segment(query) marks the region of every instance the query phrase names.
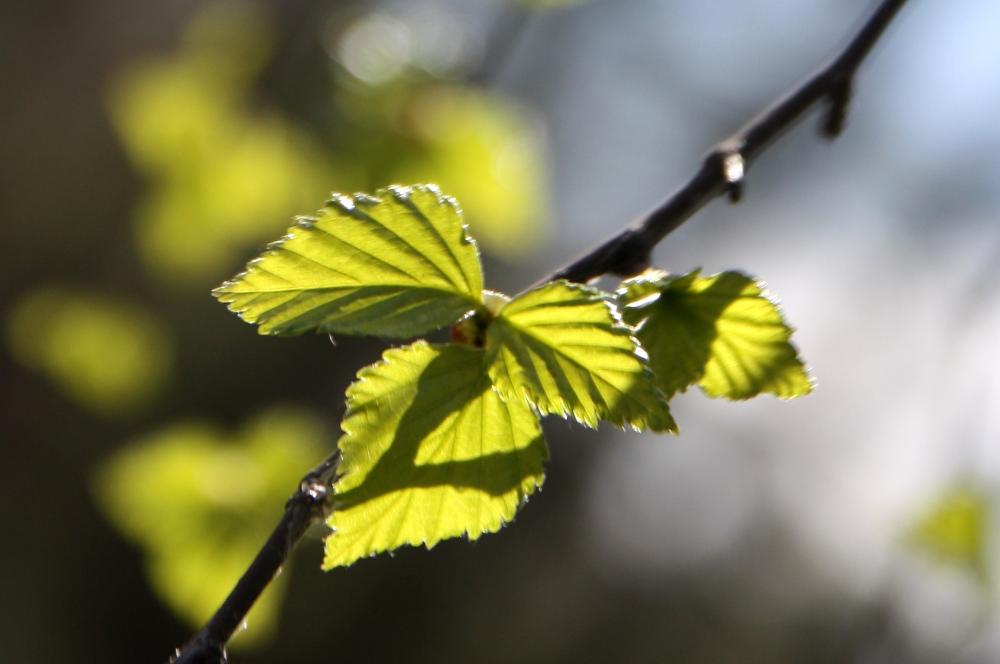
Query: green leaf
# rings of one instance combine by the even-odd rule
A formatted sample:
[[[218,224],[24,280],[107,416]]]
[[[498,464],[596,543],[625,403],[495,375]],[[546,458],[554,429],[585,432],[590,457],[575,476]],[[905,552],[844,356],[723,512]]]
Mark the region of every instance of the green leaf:
[[[989,497],[975,487],[967,484],[952,486],[931,504],[914,525],[909,536],[910,543],[919,550],[923,551],[942,564],[951,565],[964,569],[985,581],[988,576],[988,554],[989,526],[992,510]]]
[[[333,164],[329,155],[317,147],[320,142],[253,95],[255,79],[270,56],[274,36],[266,16],[251,3],[202,3],[185,30],[179,49],[170,54],[129,63],[112,78],[108,97],[111,119],[128,157],[146,181],[134,213],[135,236],[140,254],[153,276],[173,287],[203,286],[207,279],[217,279],[249,249],[279,235],[292,213],[312,206],[328,192],[327,182],[344,180],[348,169]]]
[[[520,400],[503,401],[491,386],[483,366],[483,350],[461,345],[432,345],[422,342],[385,352],[382,361],[362,370],[348,391],[348,413],[342,425],[345,432],[340,441],[342,477],[335,486],[335,509],[328,523],[335,531],[326,539],[325,569],[349,565],[358,559],[405,545],[433,547],[441,539],[460,536],[473,540],[504,525],[544,479],[542,467],[548,455],[536,414]]]
[[[476,244],[466,234],[461,212],[456,202],[432,185],[379,189],[375,195],[334,196],[316,218],[301,218],[284,237],[247,265],[247,270],[212,292],[247,322],[258,324],[260,334],[297,334],[308,331],[375,335],[401,338],[410,337],[451,323],[470,310],[481,307],[482,276]]]
[[[17,301],[4,321],[8,345],[12,356],[23,364],[43,372],[70,398],[101,415],[118,416],[140,410],[161,394],[172,370],[173,354],[170,340],[161,324],[140,307],[93,293],[57,287],[42,287],[28,292]]]
[[[571,415],[580,422],[595,428],[601,418],[620,426],[659,431],[677,431],[665,400],[655,385],[643,351],[602,292],[566,282],[553,282],[532,290],[505,304],[487,329],[486,348],[489,373],[499,392],[509,401],[526,400],[544,414]]]
[[[322,422],[308,413],[289,409],[271,409],[249,421],[241,432],[229,434],[205,422],[177,423],[126,445],[96,470],[93,485],[99,507],[118,530],[142,549],[148,580],[156,595],[180,617],[194,627],[203,625],[232,589],[280,518],[283,502],[301,478],[304,467],[328,453],[328,437]],[[236,644],[247,644],[272,632],[288,574],[272,583],[248,615],[249,630],[238,632]]]
[[[677,277],[656,271],[629,281],[619,292],[625,321],[637,328],[636,333],[647,352],[660,389],[669,397],[696,382],[708,396],[745,399],[767,391],[781,398],[791,398],[807,394],[813,389],[809,375],[790,340],[792,329],[784,320],[776,304],[766,296],[762,285],[741,272],[727,272],[702,278],[697,270]]]
[[[524,262],[542,249],[549,238],[549,216],[545,209],[546,170],[539,123],[508,98],[472,86],[434,85],[414,91],[403,107],[406,148],[397,145],[388,175],[391,181],[433,181],[460,200],[465,214],[474,229],[477,241],[484,250],[509,262]]]

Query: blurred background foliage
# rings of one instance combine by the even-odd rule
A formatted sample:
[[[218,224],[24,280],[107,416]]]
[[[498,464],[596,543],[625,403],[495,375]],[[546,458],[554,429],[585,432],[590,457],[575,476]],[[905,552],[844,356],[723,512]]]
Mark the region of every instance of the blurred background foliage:
[[[3,548],[0,638],[9,662],[161,661],[214,608],[269,531],[296,483],[335,443],[347,383],[385,347],[375,339],[265,339],[213,301],[207,292],[334,191],[371,190],[392,182],[433,181],[458,198],[483,251],[488,285],[513,293],[608,235],[684,181],[706,149],[828,55],[871,2],[835,0],[792,5],[769,0],[736,3],[460,0],[219,3],[41,2],[0,5],[0,271],[0,433],[7,546]],[[361,562],[347,571],[320,574],[321,545],[309,539],[250,620],[238,661],[354,660],[391,661],[993,662],[1000,656],[1000,623],[994,610],[1000,427],[999,170],[990,156],[1000,145],[994,114],[997,6],[980,1],[908,8],[862,72],[850,127],[832,147],[818,142],[810,125],[794,130],[754,167],[743,205],[713,204],[657,250],[658,264],[673,271],[742,268],[763,276],[780,299],[819,384],[816,393],[797,403],[712,404],[694,394],[679,396],[673,409],[685,428],[679,441],[548,424],[554,455],[545,489],[501,535]]]
[[[254,246],[278,236],[293,214],[305,214],[320,206],[332,184],[346,191],[371,190],[388,182],[436,182],[459,199],[486,247],[512,260],[544,239],[542,144],[538,129],[526,112],[503,97],[449,81],[461,55],[452,35],[442,34],[432,15],[408,21],[378,11],[346,15],[329,27],[330,53],[339,65],[315,94],[330,101],[329,113],[318,127],[297,126],[277,112],[251,104],[252,86],[269,60],[274,35],[261,12],[246,5],[209,5],[192,18],[175,53],[131,64],[111,83],[110,112],[131,160],[151,181],[136,210],[136,235],[140,251],[155,276],[169,282],[202,284]]]
[[[248,247],[280,232],[286,219],[323,196],[327,183],[335,180],[321,152],[314,149],[308,136],[275,113],[263,109],[250,113],[246,98],[256,75],[268,59],[271,36],[268,24],[248,9],[213,5],[196,17],[186,31],[179,52],[158,59],[133,63],[111,84],[110,111],[124,145],[137,169],[149,179],[149,186],[138,205],[135,220],[138,248],[155,276],[169,282],[200,282],[215,275],[221,265],[231,264]]]
[[[991,548],[990,544],[992,500],[988,494],[972,484],[957,484],[950,487],[940,496],[926,507],[926,513],[916,521],[911,536],[914,547],[944,564],[968,571],[984,584],[990,584]]]
[[[302,478],[304,460],[324,458],[330,435],[322,423],[309,413],[285,409],[268,409],[246,424],[238,435],[228,435],[206,422],[180,422],[132,442],[96,473],[93,488],[103,509],[116,526],[146,552],[147,572],[153,589],[174,612],[194,626],[207,621],[232,589],[280,518],[289,490]],[[270,635],[284,588],[282,576],[273,582],[246,619],[254,627],[239,633],[236,644]]]
[[[163,326],[140,307],[94,293],[76,292],[49,287],[41,287],[25,294],[10,310],[7,319],[8,344],[12,355],[24,365],[43,373],[71,399],[100,415],[115,416],[146,406],[163,388],[169,377],[172,361],[170,340]]]

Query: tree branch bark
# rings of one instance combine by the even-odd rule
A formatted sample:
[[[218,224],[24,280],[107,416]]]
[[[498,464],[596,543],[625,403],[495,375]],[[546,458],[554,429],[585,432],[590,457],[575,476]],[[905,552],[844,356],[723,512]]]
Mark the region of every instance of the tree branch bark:
[[[827,65],[709,152],[692,178],[656,208],[583,256],[539,281],[543,283],[558,279],[583,282],[608,274],[631,276],[649,267],[651,251],[665,237],[715,197],[727,193],[733,201],[739,200],[746,168],[765,148],[791,126],[812,106],[826,99],[829,105],[821,129],[824,136],[834,139],[843,129],[853,78],[857,70],[906,0],[883,0],[843,50]],[[244,620],[253,604],[279,571],[293,549],[309,527],[324,520],[330,512],[330,498],[339,462],[339,453],[335,452],[304,477],[296,491],[286,504],[282,518],[256,557],[217,612],[193,638],[169,660],[173,664],[226,664],[225,646]]]
[[[311,525],[321,522],[329,515],[332,489],[340,459],[339,451],[335,451],[302,479],[298,488],[286,504],[283,516],[259,552],[227,598],[205,626],[181,649],[168,661],[172,664],[225,664],[227,660],[225,646],[237,630],[242,626],[247,614],[258,598],[280,571],[292,550]]]
[[[625,277],[634,275],[649,267],[652,250],[664,238],[717,196],[727,194],[734,203],[739,200],[746,171],[750,163],[770,144],[790,127],[808,110],[825,99],[829,105],[821,127],[822,134],[832,140],[843,130],[855,72],[907,0],[883,0],[857,33],[836,57],[801,84],[711,150],[691,179],[654,209],[575,261],[538,281],[536,285],[559,279],[577,282],[586,282],[606,274]]]

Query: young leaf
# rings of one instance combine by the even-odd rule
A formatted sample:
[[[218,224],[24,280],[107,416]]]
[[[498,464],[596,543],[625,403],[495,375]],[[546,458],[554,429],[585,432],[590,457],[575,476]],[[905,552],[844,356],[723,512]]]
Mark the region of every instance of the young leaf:
[[[348,391],[348,413],[342,425],[345,432],[340,441],[342,477],[335,486],[335,508],[328,524],[335,530],[327,539],[324,569],[349,565],[360,558],[408,544],[432,547],[440,540],[461,535],[473,540],[504,525],[544,479],[542,466],[548,455],[536,414],[520,400],[503,401],[493,389],[483,367],[483,350],[461,345],[431,345],[421,341],[404,348],[387,350],[382,361],[362,370]]]
[[[636,333],[647,352],[660,389],[669,397],[696,382],[711,397],[746,399],[767,391],[781,398],[792,398],[810,393],[812,385],[807,372],[790,340],[792,330],[784,320],[776,304],[767,297],[760,284],[751,277],[738,272],[726,272],[702,278],[697,271],[677,276],[655,271],[627,282],[620,292],[624,320],[638,329]]]
[[[508,401],[527,400],[543,414],[571,415],[580,422],[596,428],[599,419],[605,419],[619,426],[658,431],[677,431],[664,398],[655,385],[643,351],[632,335],[632,331],[619,320],[612,306],[599,291],[566,282],[553,282],[523,294],[501,307],[486,333],[487,364],[490,376],[499,391]]]
[[[358,194],[352,197],[335,195],[315,218],[302,218],[258,258],[249,263],[246,270],[212,292],[247,322],[258,324],[260,334],[298,334],[308,331],[366,334],[400,338],[409,337],[452,323],[467,311],[481,306],[482,276],[476,244],[466,235],[461,212],[456,202],[432,185],[379,189],[374,196]]]

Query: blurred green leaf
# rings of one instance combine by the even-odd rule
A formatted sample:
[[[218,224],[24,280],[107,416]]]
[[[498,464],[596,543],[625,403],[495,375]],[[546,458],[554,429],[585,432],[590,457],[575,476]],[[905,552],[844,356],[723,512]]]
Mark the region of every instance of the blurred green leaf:
[[[965,484],[951,487],[926,508],[911,530],[909,540],[912,546],[944,564],[963,568],[983,580],[988,577],[987,551],[988,533],[992,509],[990,498],[974,487]]]
[[[375,195],[334,196],[315,218],[302,218],[285,236],[248,264],[247,270],[213,291],[216,297],[245,320],[258,325],[260,334],[295,334],[312,331],[408,337],[450,324],[467,312],[481,306],[482,276],[476,244],[466,235],[461,213],[454,199],[443,195],[436,187],[421,185],[378,190]]]
[[[100,506],[113,524],[144,551],[150,584],[161,600],[192,626],[200,626],[212,615],[256,554],[282,513],[282,506],[308,468],[327,453],[328,444],[325,429],[316,418],[296,410],[272,409],[249,421],[240,433],[231,436],[206,423],[194,422],[176,424],[126,446],[95,472],[94,489]],[[248,615],[249,630],[236,638],[237,644],[266,636],[273,626],[284,583],[278,577]]]
[[[30,292],[17,301],[9,313],[6,323],[7,340],[13,356],[23,364],[44,373],[59,386],[66,395],[82,405],[104,415],[120,415],[145,406],[162,388],[171,370],[172,352],[169,340],[163,329],[149,314],[135,306],[93,294],[64,290],[52,287]]]
[[[541,131],[527,113],[505,98],[468,87],[440,84],[419,67],[434,49],[413,46],[417,28],[378,11],[344,32],[336,51],[356,75],[368,71],[364,81],[339,79],[332,93],[337,102],[324,131],[334,150],[325,153],[321,141],[273,112],[251,106],[251,84],[270,54],[271,35],[264,19],[248,7],[209,4],[195,17],[177,54],[131,65],[114,80],[109,95],[112,118],[130,157],[149,182],[135,212],[136,237],[144,260],[155,275],[172,285],[199,282],[219,274],[245,250],[279,231],[291,215],[319,199],[332,187],[374,188],[388,182],[435,182],[459,197],[487,250],[507,260],[521,260],[544,246],[548,227]]]
[[[328,522],[335,532],[326,541],[325,569],[348,565],[360,558],[408,544],[432,547],[441,539],[462,536],[475,541],[481,534],[499,530],[542,482],[547,450],[535,413],[521,400],[502,400],[492,388],[483,365],[483,350],[461,345],[432,346],[419,341],[411,346],[387,351],[380,362],[362,370],[348,391],[348,413],[342,425],[345,433],[340,441],[342,477],[335,487],[335,509]]]
[[[136,212],[136,230],[141,252],[153,273],[170,283],[199,281],[221,273],[243,249],[279,231],[294,211],[321,197],[330,178],[330,167],[305,136],[276,114],[263,111],[251,112],[248,101],[249,85],[267,56],[269,39],[266,23],[249,8],[208,5],[192,24],[182,50],[173,56],[135,64],[120,74],[111,86],[110,103],[112,117],[131,159],[150,181]]]
[[[489,252],[510,261],[522,260],[541,250],[548,238],[549,221],[545,209],[545,170],[539,130],[524,111],[505,98],[469,87],[451,86],[430,86],[415,93],[401,111],[399,124],[404,135],[412,141],[410,151],[401,151],[388,172],[388,178],[399,182],[433,181],[460,200],[478,239]]]
[[[486,334],[486,348],[490,375],[501,395],[509,401],[526,400],[543,413],[573,418],[595,429],[601,418],[620,426],[659,431],[677,431],[665,400],[656,387],[643,353],[627,326],[623,325],[605,294],[590,288],[564,282],[553,282],[527,292],[501,307]]]
[[[792,332],[777,306],[751,276],[731,271],[702,278],[697,271],[682,275],[670,275],[656,270],[625,282],[619,294],[625,321],[636,327],[636,334],[647,352],[660,389],[669,397],[696,382],[708,396],[735,399],[747,399],[766,391],[782,398],[791,398],[808,394],[812,388],[810,377],[790,340]]]

